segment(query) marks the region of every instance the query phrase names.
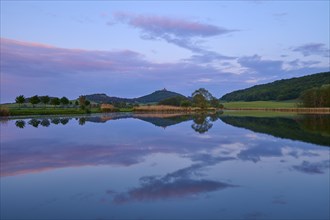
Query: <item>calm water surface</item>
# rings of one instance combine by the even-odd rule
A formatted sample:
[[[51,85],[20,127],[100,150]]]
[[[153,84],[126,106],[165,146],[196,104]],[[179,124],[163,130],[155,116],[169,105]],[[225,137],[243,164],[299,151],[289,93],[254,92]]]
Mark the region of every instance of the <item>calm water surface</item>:
[[[65,117],[46,117],[6,120],[1,120],[1,219],[329,219],[330,116],[318,115],[288,117],[239,117],[220,115],[179,116],[175,115],[139,114],[109,114],[75,118]]]

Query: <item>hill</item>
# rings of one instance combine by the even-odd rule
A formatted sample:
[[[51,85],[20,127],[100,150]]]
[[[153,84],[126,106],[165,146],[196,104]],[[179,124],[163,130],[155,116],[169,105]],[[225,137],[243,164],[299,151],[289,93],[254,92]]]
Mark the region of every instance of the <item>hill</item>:
[[[178,96],[181,97],[186,97],[181,94],[163,89],[164,90],[159,90],[147,95],[141,97],[135,98],[128,98],[112,97],[108,96],[105,94],[97,94],[87,95],[85,96],[87,100],[98,103],[113,103],[117,102],[134,103],[152,103],[159,102],[165,99]]]
[[[148,95],[143,96],[135,99],[137,102],[142,103],[146,103],[159,102],[165,99],[175,97],[177,96],[182,97],[186,97],[178,93],[169,91],[165,89],[162,90],[159,90],[152,93]]]
[[[85,98],[90,101],[98,103],[112,103],[119,102],[134,103],[134,99],[122,98],[116,97],[112,97],[105,95],[107,94],[101,93],[103,94],[97,94],[85,95]]]
[[[325,84],[330,84],[330,72],[325,72],[294,78],[288,79],[284,79],[265,84],[259,85],[254,86],[249,88],[228,93],[221,97],[220,99],[224,101],[253,101],[288,100],[295,99],[299,98],[300,94],[304,91],[314,87],[320,87]]]

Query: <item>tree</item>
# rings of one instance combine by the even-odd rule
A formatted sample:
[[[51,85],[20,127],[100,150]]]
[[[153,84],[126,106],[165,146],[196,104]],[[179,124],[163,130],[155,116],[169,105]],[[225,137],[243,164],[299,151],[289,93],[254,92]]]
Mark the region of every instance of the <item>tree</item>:
[[[61,104],[66,105],[68,105],[70,101],[69,102],[68,98],[66,98],[65,96],[60,99]]]
[[[193,97],[193,103],[196,107],[200,107],[203,110],[207,108],[207,104],[208,104],[206,99],[203,95],[198,93],[199,94],[195,94]]]
[[[187,100],[182,100],[180,104],[181,107],[190,107],[192,104],[190,100],[186,99]]]
[[[18,102],[19,105],[19,109],[21,106],[21,104],[25,102],[25,98],[24,95],[21,95],[17,96],[15,100],[17,104]]]
[[[205,88],[201,88],[197,90],[196,90],[192,93],[192,97],[194,97],[194,96],[199,94],[203,96],[207,101],[209,101],[213,98],[214,98],[212,94],[207,90]]]
[[[40,103],[40,98],[36,95],[30,98],[30,102],[33,106],[33,108],[34,108],[36,104]]]
[[[54,109],[56,105],[60,105],[60,103],[61,103],[59,98],[55,97],[56,98],[51,99],[51,103],[54,107]]]
[[[212,97],[210,101],[210,105],[215,108],[219,108],[223,107],[219,100],[217,98],[213,97]]]
[[[79,104],[80,106],[84,106],[85,104],[86,99],[85,96],[80,96],[79,99]]]
[[[44,105],[45,108],[47,103],[48,104],[50,100],[50,97],[48,96],[41,96],[40,99],[41,101]]]

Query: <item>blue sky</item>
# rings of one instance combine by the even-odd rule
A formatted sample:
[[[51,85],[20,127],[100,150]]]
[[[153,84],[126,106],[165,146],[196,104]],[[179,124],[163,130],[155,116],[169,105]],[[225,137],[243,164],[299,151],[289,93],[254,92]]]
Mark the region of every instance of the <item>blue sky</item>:
[[[212,92],[218,98],[228,92],[279,79],[300,76],[329,70],[329,1],[1,1],[1,103],[14,101],[15,97],[22,94],[28,97],[34,95],[66,96],[73,99],[83,94],[105,93],[111,96],[130,97],[138,97],[163,88],[189,95],[196,89],[203,87]]]

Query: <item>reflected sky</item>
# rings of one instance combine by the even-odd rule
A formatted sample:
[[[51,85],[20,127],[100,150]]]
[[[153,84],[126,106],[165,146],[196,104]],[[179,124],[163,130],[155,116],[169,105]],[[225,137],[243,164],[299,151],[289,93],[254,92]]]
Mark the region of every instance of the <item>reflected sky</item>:
[[[275,137],[269,134],[258,133],[245,128],[235,127],[222,120],[222,116],[198,115],[165,115],[161,117],[154,115],[109,114],[87,117],[31,118],[11,120],[1,124],[1,192],[1,217],[15,219],[50,219],[55,216],[59,219],[135,219],[140,218],[153,219],[161,218],[176,219],[181,218],[198,219],[207,217],[212,219],[266,219],[283,218],[320,219],[329,217],[329,147],[306,142]],[[59,212],[55,211],[60,209],[67,210],[69,206],[71,211]]]

